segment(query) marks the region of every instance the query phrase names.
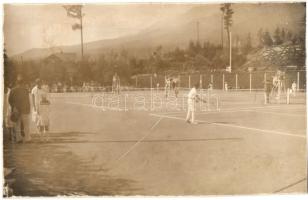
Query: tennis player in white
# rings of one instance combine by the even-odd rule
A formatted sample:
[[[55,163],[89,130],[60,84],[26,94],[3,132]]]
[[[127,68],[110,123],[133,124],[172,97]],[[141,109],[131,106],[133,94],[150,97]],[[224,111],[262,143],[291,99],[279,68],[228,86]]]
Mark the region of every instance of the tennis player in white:
[[[195,122],[195,108],[196,102],[200,100],[204,102],[199,96],[197,93],[197,89],[199,88],[199,84],[197,82],[188,94],[188,107],[186,121],[188,123],[197,124],[197,122]]]

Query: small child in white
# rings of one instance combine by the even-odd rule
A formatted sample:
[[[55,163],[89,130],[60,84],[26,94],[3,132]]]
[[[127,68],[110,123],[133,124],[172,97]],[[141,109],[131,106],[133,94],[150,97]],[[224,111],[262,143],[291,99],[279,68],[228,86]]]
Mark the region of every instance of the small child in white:
[[[49,139],[49,134],[48,136],[49,126],[49,108],[50,104],[49,100],[48,100],[46,95],[43,95],[40,104],[40,108],[37,122],[37,126],[39,129],[39,130],[41,137],[45,137],[48,142]]]

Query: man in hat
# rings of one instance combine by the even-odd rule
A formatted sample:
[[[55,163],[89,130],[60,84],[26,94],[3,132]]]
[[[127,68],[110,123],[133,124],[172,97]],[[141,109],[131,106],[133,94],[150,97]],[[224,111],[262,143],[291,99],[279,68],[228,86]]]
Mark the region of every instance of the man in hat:
[[[9,103],[12,109],[12,113],[14,113],[11,118],[15,121],[16,141],[17,142],[27,142],[31,140],[29,129],[30,117],[30,101],[28,88],[26,86],[24,80],[21,76],[17,76],[16,86],[11,91],[9,95]],[[22,133],[24,133],[24,138],[22,134]]]

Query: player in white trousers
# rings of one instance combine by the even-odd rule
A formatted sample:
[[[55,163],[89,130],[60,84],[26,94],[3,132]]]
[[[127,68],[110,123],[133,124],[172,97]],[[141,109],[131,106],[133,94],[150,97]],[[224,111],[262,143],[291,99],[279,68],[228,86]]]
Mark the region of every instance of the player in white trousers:
[[[204,102],[205,102],[204,100],[200,99],[200,98],[197,93],[197,89],[199,88],[199,84],[197,82],[188,94],[188,107],[186,121],[187,123],[196,124],[198,124],[195,121],[195,106],[196,102],[200,100]]]

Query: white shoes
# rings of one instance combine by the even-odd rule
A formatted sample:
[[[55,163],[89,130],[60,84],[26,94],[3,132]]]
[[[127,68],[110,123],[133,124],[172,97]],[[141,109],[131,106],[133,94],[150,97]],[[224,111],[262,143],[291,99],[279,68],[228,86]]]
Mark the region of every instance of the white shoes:
[[[195,122],[189,121],[191,120],[186,120],[186,122],[194,125],[198,124],[198,123],[194,121]]]

